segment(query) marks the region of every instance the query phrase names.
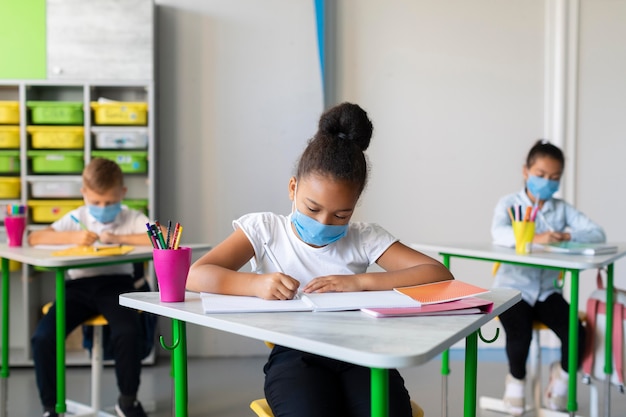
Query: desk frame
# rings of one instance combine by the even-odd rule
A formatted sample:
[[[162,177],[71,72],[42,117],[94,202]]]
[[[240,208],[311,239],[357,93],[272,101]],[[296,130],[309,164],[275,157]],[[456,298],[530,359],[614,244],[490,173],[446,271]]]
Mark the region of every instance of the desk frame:
[[[298,312],[291,313],[219,314],[204,314],[199,294],[187,293],[185,303],[160,303],[158,293],[129,293],[120,296],[120,304],[170,318],[172,323],[172,344],[167,346],[161,336],[162,347],[173,351],[174,401],[176,417],[187,417],[187,364],[185,335],[187,322],[260,340],[268,340],[274,343],[371,368],[372,417],[388,417],[388,369],[413,366],[425,363],[461,339],[466,338],[464,413],[465,417],[476,417],[477,340],[480,327],[519,301],[522,297],[517,290],[497,289],[483,296],[496,302],[492,313],[463,316],[449,316],[451,325],[457,328],[452,333],[430,336],[435,340],[425,340],[424,334],[416,335],[420,330],[433,329],[432,322],[440,323],[446,317],[412,317],[388,319],[377,319],[366,316],[357,311],[324,313]],[[351,336],[340,338],[338,333],[346,323],[353,328],[358,327],[358,332],[366,341],[366,346],[355,341],[356,337]],[[388,338],[399,334],[405,344],[391,343]],[[438,325],[433,327],[443,332],[452,332]],[[417,339],[424,340],[419,347]],[[278,325],[275,318],[280,318]]]
[[[0,417],[8,416],[7,398],[8,394],[8,379],[10,375],[9,360],[9,285],[10,279],[9,260],[13,260],[27,264],[44,268],[55,272],[56,320],[56,344],[57,352],[56,356],[57,372],[57,402],[55,408],[58,414],[63,415],[67,412],[66,399],[65,358],[65,320],[65,272],[69,269],[86,268],[119,264],[152,261],[153,251],[152,246],[136,246],[132,252],[123,255],[109,256],[81,256],[59,257],[52,256],[52,250],[34,248],[26,246],[22,247],[9,247],[5,244],[0,244],[0,264],[2,268],[2,281],[1,285],[2,293],[2,332],[1,336],[2,346],[0,373]],[[211,245],[203,244],[184,245],[196,250],[209,250]]]
[[[485,248],[479,249],[459,247],[458,249],[453,247],[424,245],[411,245],[415,249],[423,251],[435,251],[439,253],[445,266],[450,269],[450,261],[452,257],[473,260],[504,263],[508,264],[569,272],[571,281],[570,287],[569,340],[574,341],[578,340],[579,279],[581,271],[607,267],[606,329],[613,329],[613,292],[614,262],[626,255],[626,249],[625,245],[619,245],[619,251],[615,254],[590,257],[558,254],[541,253],[541,257],[531,255],[516,255],[513,249],[498,248],[496,253],[489,254]],[[612,371],[612,331],[607,331],[605,337],[605,361],[604,368],[605,376],[604,408],[606,417],[610,416],[610,382]],[[577,398],[577,378],[570,377],[568,383],[568,398],[567,411],[573,417],[578,409]],[[568,375],[577,375],[578,349],[577,343],[570,343],[568,349]],[[442,358],[442,378],[445,389],[444,402],[447,401],[447,376],[449,372],[447,351]],[[447,416],[447,404],[442,409]]]

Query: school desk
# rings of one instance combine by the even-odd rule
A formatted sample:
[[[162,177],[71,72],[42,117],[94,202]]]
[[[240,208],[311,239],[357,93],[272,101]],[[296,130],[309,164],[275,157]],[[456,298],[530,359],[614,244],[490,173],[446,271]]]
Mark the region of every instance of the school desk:
[[[56,357],[57,365],[57,400],[56,409],[57,413],[62,414],[66,413],[65,353],[65,273],[68,269],[110,265],[115,264],[151,261],[153,250],[151,246],[137,246],[130,253],[114,256],[83,256],[61,257],[51,255],[55,250],[25,246],[21,247],[9,247],[5,244],[0,244],[0,253],[2,273],[2,346],[0,376],[2,402],[0,406],[0,416],[7,416],[7,380],[10,374],[9,365],[9,259],[26,264],[45,268],[55,271],[56,281],[55,285],[56,299],[56,339],[57,353]],[[205,251],[210,249],[210,245],[200,244],[187,245],[195,251]]]
[[[444,265],[449,268],[451,258],[459,258],[503,263],[569,272],[570,282],[569,340],[578,340],[579,277],[580,271],[607,267],[607,297],[606,328],[612,328],[613,314],[613,285],[614,263],[626,255],[626,243],[619,243],[617,252],[610,254],[590,256],[536,251],[526,255],[516,254],[514,248],[496,246],[489,243],[469,243],[463,244],[438,245],[434,244],[411,244],[412,248],[422,252],[436,252],[441,255]],[[604,388],[605,415],[610,416],[610,376],[612,372],[612,365],[611,346],[612,332],[606,332],[605,351],[605,363],[604,370],[607,375]],[[577,378],[569,378],[567,411],[573,416],[578,408],[577,401]],[[577,375],[577,368],[578,348],[577,343],[570,343],[568,353],[569,358],[568,371],[569,375]],[[447,372],[447,354],[444,354],[442,368],[444,379]]]
[[[173,351],[174,387],[175,417],[187,417],[187,399],[186,322],[281,345],[319,355],[371,368],[372,416],[380,417],[387,416],[388,399],[387,395],[388,369],[408,367],[425,363],[461,339],[466,338],[465,389],[464,416],[474,417],[476,413],[477,332],[480,327],[519,301],[521,297],[519,291],[508,289],[498,289],[479,296],[495,302],[492,313],[455,316],[386,318],[374,318],[357,311],[327,312],[295,312],[204,314],[200,294],[187,292],[184,303],[160,303],[158,292],[128,293],[120,296],[120,304],[163,316],[172,319],[172,341],[169,347],[161,338],[162,347]]]

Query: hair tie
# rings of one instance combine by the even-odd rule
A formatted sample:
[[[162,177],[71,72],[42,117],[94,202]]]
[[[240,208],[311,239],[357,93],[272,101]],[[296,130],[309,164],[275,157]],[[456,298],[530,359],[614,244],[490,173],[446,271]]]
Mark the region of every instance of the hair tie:
[[[345,133],[341,132],[337,134],[337,138],[344,140],[348,138],[347,137]]]

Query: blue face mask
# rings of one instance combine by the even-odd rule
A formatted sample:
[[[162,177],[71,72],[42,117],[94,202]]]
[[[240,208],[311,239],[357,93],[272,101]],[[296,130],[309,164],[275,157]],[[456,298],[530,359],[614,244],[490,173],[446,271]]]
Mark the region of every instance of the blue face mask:
[[[98,222],[103,223],[110,223],[114,221],[116,217],[121,211],[121,203],[115,203],[103,207],[92,205],[88,205],[89,212]]]
[[[348,224],[344,225],[326,225],[319,222],[314,219],[303,214],[296,209],[292,214],[291,221],[294,225],[299,236],[305,243],[317,246],[325,246],[334,242],[340,239],[346,235],[348,230]]]
[[[545,201],[550,199],[559,189],[559,181],[555,180],[551,180],[536,176],[530,175],[527,180],[526,185],[529,192],[537,199]]]

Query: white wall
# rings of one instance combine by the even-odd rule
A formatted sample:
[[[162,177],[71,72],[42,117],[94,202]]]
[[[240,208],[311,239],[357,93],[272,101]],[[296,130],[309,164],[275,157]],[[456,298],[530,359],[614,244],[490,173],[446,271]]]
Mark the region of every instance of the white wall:
[[[547,0],[496,1],[492,0],[337,0],[336,101],[352,101],[363,105],[374,122],[375,134],[368,154],[372,165],[371,178],[355,217],[380,223],[405,242],[465,242],[490,240],[489,227],[494,204],[501,195],[518,190],[522,185],[521,169],[527,150],[544,132],[544,61],[546,5]],[[195,226],[184,230],[188,241],[218,242],[231,232],[230,221],[244,212],[266,210],[289,211],[286,185],[296,158],[315,129],[322,103],[312,0],[158,1],[158,18],[160,115],[160,218],[172,218]],[[581,0],[578,130],[575,165],[577,206],[606,227],[610,240],[626,240],[626,229],[621,221],[626,203],[617,191],[624,169],[622,162],[626,83],[626,53],[621,40],[626,38],[626,2],[605,0]],[[193,328],[190,354],[249,354],[249,341]],[[456,260],[451,264],[456,277],[487,286],[491,284],[490,265]],[[625,287],[626,265],[617,265],[618,283]],[[585,300],[592,286],[587,273],[580,299]],[[265,353],[263,346],[254,347],[253,352]]]

